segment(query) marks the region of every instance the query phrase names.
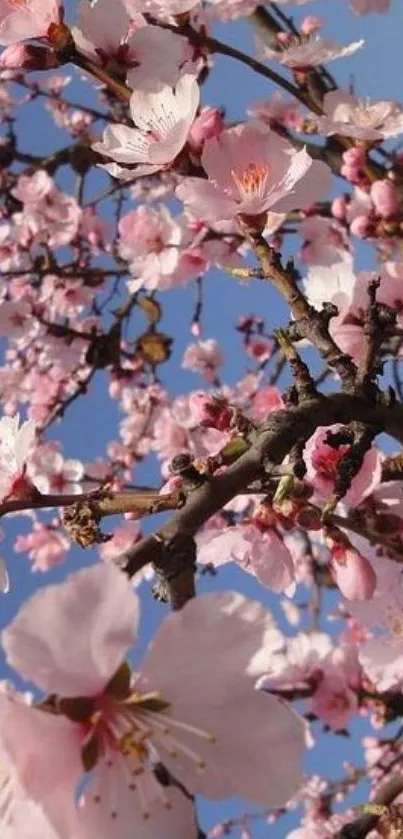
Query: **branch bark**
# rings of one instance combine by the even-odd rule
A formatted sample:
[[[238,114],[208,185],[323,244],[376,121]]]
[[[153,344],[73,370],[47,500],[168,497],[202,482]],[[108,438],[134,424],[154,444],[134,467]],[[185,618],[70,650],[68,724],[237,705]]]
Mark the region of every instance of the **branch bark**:
[[[164,570],[169,575],[169,554],[165,549],[179,536],[193,537],[206,521],[253,481],[269,474],[273,465],[280,464],[295,444],[308,439],[319,425],[327,426],[337,423],[346,423],[356,420],[386,432],[397,440],[403,443],[403,404],[387,404],[387,399],[374,401],[363,396],[346,393],[336,393],[312,399],[297,407],[274,412],[258,431],[254,442],[248,450],[222,474],[214,476],[188,495],[185,506],[176,512],[160,531],[144,539],[120,557],[118,561],[130,577],[150,562],[156,563],[161,574]],[[179,585],[180,579],[179,575],[172,582],[173,586]]]

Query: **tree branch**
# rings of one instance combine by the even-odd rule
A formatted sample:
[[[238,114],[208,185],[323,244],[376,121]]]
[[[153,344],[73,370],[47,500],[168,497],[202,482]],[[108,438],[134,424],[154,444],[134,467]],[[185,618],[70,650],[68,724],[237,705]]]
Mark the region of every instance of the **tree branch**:
[[[363,396],[344,393],[335,393],[310,400],[297,407],[274,412],[256,433],[256,439],[248,450],[222,474],[210,478],[188,495],[186,503],[158,532],[144,539],[120,557],[118,561],[128,575],[132,576],[150,562],[158,563],[160,570],[169,574],[169,555],[164,551],[179,534],[192,538],[206,521],[253,481],[267,475],[274,464],[280,463],[296,443],[307,440],[319,425],[328,426],[338,422],[344,423],[356,420],[381,429],[403,443],[403,404],[387,404],[387,399],[375,401],[367,399]]]

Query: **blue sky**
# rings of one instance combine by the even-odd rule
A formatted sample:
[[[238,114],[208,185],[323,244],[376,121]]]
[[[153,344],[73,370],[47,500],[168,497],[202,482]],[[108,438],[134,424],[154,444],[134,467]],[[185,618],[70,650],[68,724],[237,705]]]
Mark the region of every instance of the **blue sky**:
[[[352,84],[359,95],[403,101],[403,54],[401,48],[403,5],[400,0],[392,0],[392,10],[388,15],[357,18],[350,11],[346,0],[319,0],[303,7],[304,12],[320,14],[326,22],[324,34],[345,43],[362,38],[366,39],[366,46],[353,57],[335,62],[330,68],[342,87]],[[213,337],[219,339],[224,355],[223,379],[231,383],[236,381],[247,367],[247,360],[242,351],[241,339],[234,326],[240,314],[253,313],[263,314],[270,329],[284,321],[285,310],[275,293],[257,282],[242,286],[229,277],[212,271],[204,281],[203,337]],[[87,398],[73,405],[62,424],[52,429],[50,437],[63,440],[66,456],[90,460],[103,454],[107,442],[117,438],[119,414],[115,404],[107,398],[107,374],[101,371],[96,376]],[[203,104],[225,105],[228,121],[246,119],[246,106],[253,100],[269,96],[273,89],[266,80],[230,59],[219,57],[203,91]],[[30,592],[95,558],[95,552],[73,549],[68,556],[68,564],[50,575],[30,574],[29,561],[24,555],[12,556],[11,547],[17,533],[30,529],[29,521],[20,518],[2,520],[5,537],[1,550],[5,557],[11,557],[12,592],[0,600],[0,627],[4,627]],[[192,340],[190,326],[195,300],[195,288],[190,286],[183,291],[168,292],[163,297],[164,317],[161,328],[176,338],[172,358],[161,371],[162,382],[175,394],[203,386],[203,381],[195,374],[182,370],[180,364],[184,349]],[[36,153],[49,151],[68,142],[68,137],[54,126],[52,119],[42,106],[33,105],[21,111],[20,123],[23,149]],[[351,743],[334,735],[327,735],[307,759],[309,770],[337,777],[341,770],[341,759],[352,758],[360,760],[358,743],[365,724],[360,722],[356,727]],[[232,587],[265,602],[274,612],[284,628],[284,622],[277,598],[261,588],[251,577],[232,567],[227,567],[215,578],[204,577],[199,590],[213,590]],[[216,27],[216,36],[248,52],[253,53],[253,39],[250,27],[244,21]],[[142,648],[167,610],[154,602],[146,589],[144,593],[143,633]],[[202,808],[202,823],[208,825],[242,811],[242,806],[205,804]],[[77,78],[74,68],[69,68],[74,80],[68,91],[69,98],[84,102],[93,97]],[[284,821],[274,826],[257,825],[253,836],[280,839],[286,832]],[[140,467],[134,477],[140,481],[158,482],[156,463]],[[358,264],[366,264],[368,257],[365,248],[357,248]],[[67,4],[67,20],[72,23],[76,4],[70,0]],[[101,187],[103,175],[98,173],[92,180],[94,191]],[[9,677],[10,673],[4,663],[0,667],[0,677]],[[62,181],[66,188],[71,188],[71,180],[64,172]],[[302,18],[301,9],[296,9],[295,20]]]

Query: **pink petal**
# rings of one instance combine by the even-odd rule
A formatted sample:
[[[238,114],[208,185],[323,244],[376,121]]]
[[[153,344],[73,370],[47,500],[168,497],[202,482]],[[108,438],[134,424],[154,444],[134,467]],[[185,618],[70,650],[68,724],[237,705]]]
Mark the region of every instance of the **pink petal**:
[[[15,769],[19,782],[30,798],[40,803],[61,839],[71,839],[71,823],[75,813],[75,799],[76,789],[83,772],[80,756],[80,744],[78,738],[78,726],[59,716],[55,716],[28,705],[12,697],[0,693],[0,742]]]
[[[193,803],[174,787],[161,787],[151,773],[144,773],[141,777],[133,778],[132,788],[129,788],[130,776],[122,761],[121,765],[107,766],[103,763],[97,770],[93,785],[83,796],[79,803],[77,814],[77,825],[74,831],[74,839],[142,839],[197,839],[197,830],[195,822]],[[146,807],[148,815],[144,815]]]
[[[62,584],[49,586],[39,591],[23,605],[16,617],[1,635],[8,662],[15,669],[26,679],[33,681],[44,691],[64,696],[95,695],[99,693],[124,659],[135,638],[139,616],[138,601],[127,578],[114,566],[101,563],[73,574]]]
[[[206,766],[202,772],[196,761],[184,756],[178,746],[177,757],[172,757],[168,736],[167,751],[158,743],[162,760],[190,791],[216,798],[241,795],[263,806],[277,806],[283,804],[295,791],[300,779],[299,763],[305,741],[305,723],[278,699],[255,690],[255,677],[264,672],[273,642],[278,644],[277,633],[270,615],[257,603],[231,592],[201,596],[188,603],[181,612],[169,616],[157,633],[141,670],[140,689],[157,690],[171,706],[166,713],[168,725],[170,716],[216,737],[214,744],[206,737],[172,726],[171,730]]]
[[[212,221],[216,221],[232,218],[238,210],[238,206],[236,201],[226,195],[211,182],[201,178],[195,178],[189,177],[177,187],[176,192],[177,197],[182,201],[195,218]]]
[[[301,208],[307,207],[319,200],[323,200],[331,186],[332,176],[330,168],[324,163],[320,161],[312,161],[311,165],[308,171],[301,177],[301,181],[296,183],[292,191],[273,206],[275,212],[282,213]]]

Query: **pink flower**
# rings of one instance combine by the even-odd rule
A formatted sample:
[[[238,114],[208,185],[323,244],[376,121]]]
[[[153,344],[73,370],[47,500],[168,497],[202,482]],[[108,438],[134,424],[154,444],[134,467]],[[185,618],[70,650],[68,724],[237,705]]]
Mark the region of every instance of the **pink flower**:
[[[339,423],[328,427],[319,426],[305,446],[304,458],[307,469],[307,478],[313,485],[317,493],[322,496],[330,495],[333,491],[339,463],[341,459],[350,449],[350,444],[341,444],[334,447],[325,442],[329,434],[337,432],[343,428]],[[360,470],[353,480],[349,489],[343,499],[345,503],[353,507],[357,506],[363,498],[370,494],[378,485],[381,479],[381,463],[378,450],[373,445],[366,453]]]
[[[32,38],[42,38],[46,36],[51,25],[60,23],[61,11],[61,3],[57,0],[0,0],[0,44],[6,46],[24,40]]]
[[[170,87],[175,87],[184,71],[183,67],[187,59],[191,57],[192,52],[188,42],[177,34],[152,25],[146,25],[139,28],[127,42],[127,54],[126,59],[132,66],[127,75],[127,85],[135,91],[139,89],[157,90],[163,85]]]
[[[32,483],[26,476],[27,461],[35,443],[36,431],[35,423],[29,420],[20,426],[20,420],[18,413],[14,417],[4,416],[0,421],[0,501],[12,498],[30,498],[34,489]]]
[[[54,182],[45,171],[40,170],[32,175],[23,175],[18,179],[17,186],[12,190],[12,194],[24,204],[24,212],[13,214],[13,220],[15,224],[15,235],[20,245],[27,248],[34,242],[45,242],[51,247],[60,247],[70,243],[77,232],[81,214],[81,210],[77,202],[72,196],[66,195],[57,188]]]
[[[32,571],[47,571],[61,564],[65,559],[66,554],[70,547],[70,542],[65,536],[54,527],[45,525],[39,522],[35,522],[31,533],[18,536],[14,545],[14,549],[17,553],[28,552],[30,559],[33,560]]]
[[[270,127],[274,127],[279,124],[292,129],[298,129],[303,121],[299,112],[300,106],[298,102],[291,98],[286,99],[281,92],[275,91],[270,99],[257,101],[251,104],[247,112],[250,116],[261,121]]]
[[[202,164],[210,180],[199,178],[188,178],[177,187],[176,194],[195,217],[216,221],[227,219],[239,214],[255,216],[270,210],[279,214],[310,204],[325,195],[330,185],[330,171],[325,164],[312,160],[304,149],[297,153],[290,143],[258,123],[246,123],[224,131],[216,138],[206,141],[202,155]]]
[[[323,266],[333,265],[342,262],[351,264],[348,237],[344,228],[336,220],[313,216],[301,222],[299,226],[299,233],[304,241],[300,258],[302,262]],[[322,282],[322,301],[323,303],[327,290],[326,282]]]
[[[126,50],[121,48],[128,34],[130,23],[130,16],[126,11],[123,3],[119,2],[112,8],[108,0],[96,0],[90,4],[82,0],[77,7],[79,27],[72,27],[72,32],[76,44],[80,51],[90,55],[98,61],[103,58],[113,57],[118,58],[120,52],[123,59]]]
[[[344,729],[358,709],[358,701],[357,694],[349,687],[344,678],[336,673],[326,673],[320,682],[319,686],[315,692],[310,703],[310,707],[311,711],[333,730],[338,731]]]
[[[42,493],[49,494],[57,493],[66,494],[76,494],[81,493],[82,489],[80,482],[83,478],[84,472],[83,465],[81,461],[74,459],[65,459],[59,450],[58,444],[53,442],[48,442],[38,447],[31,461],[29,473],[38,488]]]
[[[18,180],[16,185],[12,191],[13,196],[23,203],[25,207],[36,206],[51,193],[54,187],[54,183],[52,179],[45,170],[39,169],[32,175],[21,175]]]
[[[119,252],[123,259],[128,260],[131,272],[136,279],[134,282],[130,281],[129,288],[133,291],[142,285],[151,290],[164,288],[166,284],[170,282],[179,262],[182,233],[181,227],[172,216],[167,207],[162,206],[154,208],[143,205],[123,216],[119,223]]]
[[[316,120],[319,132],[327,135],[338,134],[364,140],[377,141],[387,137],[396,136],[403,132],[403,111],[400,105],[393,101],[379,101],[371,104],[369,100],[362,100],[345,91],[338,90],[327,93],[324,97],[323,106],[325,116]]]
[[[195,76],[187,74],[181,77],[174,90],[164,84],[157,92],[139,90],[133,94],[130,103],[131,116],[137,128],[111,124],[105,129],[102,142],[93,145],[94,150],[114,160],[119,164],[138,164],[136,169],[128,169],[115,164],[106,164],[105,167],[113,176],[125,179],[151,174],[169,166],[175,159],[185,144],[199,104],[199,89]]]
[[[279,410],[285,407],[279,390],[276,386],[266,385],[258,390],[254,396],[252,401],[251,416],[253,420],[260,422],[266,418],[272,411]]]
[[[226,400],[200,392],[190,394],[189,400],[190,402],[190,408],[197,424],[206,427],[211,427],[223,431],[229,430],[232,413]]]
[[[110,59],[118,63],[123,70],[127,69],[127,85],[135,90],[139,88],[156,89],[162,84],[174,86],[178,80],[180,74],[179,69],[190,52],[187,41],[174,33],[146,23],[142,15],[135,11],[135,22],[125,8],[124,4],[120,2],[114,7],[106,0],[97,0],[93,3],[81,2],[79,9],[79,27],[73,27],[72,32],[79,51],[91,56],[98,63],[107,64]]]
[[[215,339],[209,339],[187,346],[182,361],[182,368],[201,373],[207,381],[213,382],[217,375],[218,368],[222,366],[223,360],[218,343]]]
[[[336,41],[323,39],[315,35],[312,37],[303,38],[300,43],[296,43],[291,39],[289,42],[282,45],[282,50],[272,49],[268,47],[260,48],[266,58],[270,60],[274,59],[286,66],[298,70],[304,70],[308,68],[317,66],[338,58],[350,56],[364,45],[364,40],[360,40],[352,43],[345,47],[340,46]]]
[[[255,689],[256,678],[263,670],[263,652],[272,632],[272,620],[261,605],[233,592],[206,595],[189,602],[180,612],[169,615],[157,631],[140,671],[133,675],[124,660],[135,637],[139,616],[139,603],[126,577],[112,565],[98,564],[72,575],[63,584],[43,589],[26,602],[2,636],[8,663],[53,696],[54,714],[0,695],[1,738],[27,794],[40,802],[61,838],[97,836],[101,839],[131,836],[148,837],[156,835],[143,827],[146,811],[152,822],[166,810],[164,837],[178,837],[179,801],[170,788],[161,786],[152,770],[160,761],[189,792],[217,799],[239,794],[263,806],[282,806],[296,789],[300,778],[298,765],[305,743],[305,723],[282,702]],[[76,790],[86,772],[92,772],[76,807]],[[63,755],[63,762],[54,762],[55,751]]]

